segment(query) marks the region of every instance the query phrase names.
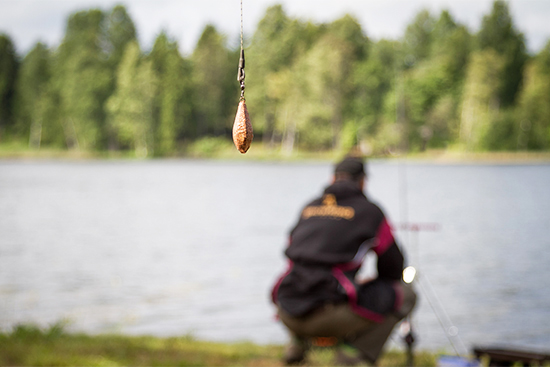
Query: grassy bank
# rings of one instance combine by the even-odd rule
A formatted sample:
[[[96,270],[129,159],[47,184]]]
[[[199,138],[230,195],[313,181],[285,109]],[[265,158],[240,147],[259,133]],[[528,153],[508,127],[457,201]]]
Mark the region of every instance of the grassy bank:
[[[280,345],[258,345],[248,342],[232,343],[232,344],[201,341],[188,337],[159,338],[147,336],[97,335],[74,334],[65,332],[61,326],[56,325],[44,330],[34,326],[24,325],[14,328],[12,332],[0,334],[0,366],[7,366],[257,366],[282,366],[281,359],[284,347]],[[314,350],[308,361],[308,366],[333,366],[333,350],[324,348]],[[380,362],[380,366],[406,366],[406,357],[402,352],[388,351]],[[429,353],[417,353],[416,360],[418,366],[436,366],[436,356]]]
[[[238,160],[274,160],[278,161],[293,160],[332,160],[342,155],[332,151],[304,151],[295,149],[291,152],[287,152],[278,148],[272,148],[259,142],[255,143],[246,154],[241,154],[229,140],[218,138],[205,138],[181,148],[177,152],[162,158],[188,158]],[[48,148],[32,149],[20,142],[2,142],[0,146],[0,159],[63,159],[74,160],[97,159],[148,159],[155,158],[151,153],[146,157],[139,157],[133,150],[121,151],[91,151],[75,149],[70,150],[59,148]]]
[[[232,160],[281,161],[313,160],[322,161],[333,161],[343,156],[345,152],[333,151],[306,151],[295,149],[291,152],[283,150],[279,147],[270,147],[260,142],[255,142],[246,154],[240,154],[229,140],[218,138],[204,138],[179,150],[179,152],[165,158],[191,158]],[[382,156],[372,156],[368,158],[379,159],[405,159],[415,161],[424,161],[442,163],[493,163],[497,164],[506,163],[550,163],[550,152],[530,152],[526,151],[506,152],[468,152],[456,149],[432,150],[404,155],[396,154],[390,154]],[[141,157],[137,157],[134,151],[97,151],[71,150],[50,148],[32,149],[20,142],[5,142],[0,144],[0,159],[65,159],[74,160],[97,159],[144,159]]]

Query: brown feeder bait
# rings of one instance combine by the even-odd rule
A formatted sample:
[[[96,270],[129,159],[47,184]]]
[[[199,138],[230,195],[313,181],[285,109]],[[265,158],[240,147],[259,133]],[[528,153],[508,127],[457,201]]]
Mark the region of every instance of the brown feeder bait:
[[[245,100],[241,99],[239,103],[233,127],[233,140],[235,145],[240,152],[244,154],[250,147],[253,137],[253,133],[252,126],[250,122],[249,114],[247,109]]]
[[[241,1],[241,46],[239,63],[237,80],[239,81],[241,90],[240,100],[235,118],[232,132],[234,144],[241,153],[246,153],[250,147],[253,137],[253,132],[251,123],[244,96],[245,85],[244,81],[245,77],[245,58],[243,45],[242,6],[242,0]]]

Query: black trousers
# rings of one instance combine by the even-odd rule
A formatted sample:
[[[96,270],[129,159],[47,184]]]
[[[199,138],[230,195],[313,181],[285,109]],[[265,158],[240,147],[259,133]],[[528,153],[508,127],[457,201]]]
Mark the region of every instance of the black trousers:
[[[340,304],[336,305],[328,304],[305,317],[296,318],[291,316],[279,307],[278,312],[280,319],[288,329],[292,337],[292,342],[299,342],[301,338],[316,337],[335,337],[357,348],[366,359],[373,363],[377,361],[383,350],[385,344],[396,324],[412,311],[416,303],[416,294],[410,285],[402,284],[403,290],[403,302],[400,309],[386,316],[382,324],[364,318],[354,313],[348,304]]]

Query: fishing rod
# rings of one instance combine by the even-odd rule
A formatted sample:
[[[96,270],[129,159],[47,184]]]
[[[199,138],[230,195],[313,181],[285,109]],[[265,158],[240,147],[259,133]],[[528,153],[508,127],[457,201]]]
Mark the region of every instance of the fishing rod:
[[[440,325],[444,331],[457,356],[465,358],[467,357],[468,351],[460,337],[458,328],[454,325],[436,293],[431,283],[425,274],[420,275],[421,281],[418,282],[429,304],[437,318]],[[433,298],[428,296],[428,291],[432,294]],[[437,305],[440,311],[437,311],[436,307]]]
[[[457,356],[465,358],[468,353],[466,348],[460,337],[458,328],[452,322],[441,301],[437,295],[431,283],[425,274],[420,271],[420,244],[418,239],[420,231],[424,230],[435,231],[439,230],[439,225],[435,223],[408,223],[408,200],[406,168],[405,164],[400,160],[398,167],[399,188],[400,214],[402,222],[398,228],[407,231],[407,237],[406,243],[411,250],[411,246],[410,233],[415,233],[414,238],[416,266],[409,266],[404,269],[403,274],[403,278],[404,282],[410,284],[414,282],[420,285],[421,290],[455,352]],[[413,366],[413,359],[412,348],[415,341],[414,336],[411,317],[409,316],[402,322],[401,329],[401,335],[408,348],[409,360],[408,364]]]

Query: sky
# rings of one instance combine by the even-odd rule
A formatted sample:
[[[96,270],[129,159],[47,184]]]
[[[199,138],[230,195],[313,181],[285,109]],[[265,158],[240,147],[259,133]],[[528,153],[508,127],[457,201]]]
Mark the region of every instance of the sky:
[[[237,45],[240,29],[240,0],[32,0],[0,0],[0,33],[9,34],[19,54],[23,55],[31,49],[36,42],[41,41],[51,47],[57,47],[62,41],[67,17],[75,11],[99,8],[108,11],[117,4],[125,5],[136,26],[140,43],[145,52],[150,49],[157,35],[163,30],[178,43],[182,54],[187,55],[192,52],[206,24],[213,24],[221,32],[227,35],[230,44]],[[456,21],[467,26],[473,32],[479,30],[483,16],[490,13],[493,0],[242,0],[245,38],[250,37],[269,6],[281,3],[288,16],[320,23],[336,20],[347,13],[353,15],[360,23],[367,36],[374,40],[384,38],[397,39],[402,36],[407,26],[421,9],[427,9],[436,17],[443,10],[449,10]],[[528,51],[536,53],[550,40],[550,0],[508,0],[509,7],[517,29],[525,35]]]

